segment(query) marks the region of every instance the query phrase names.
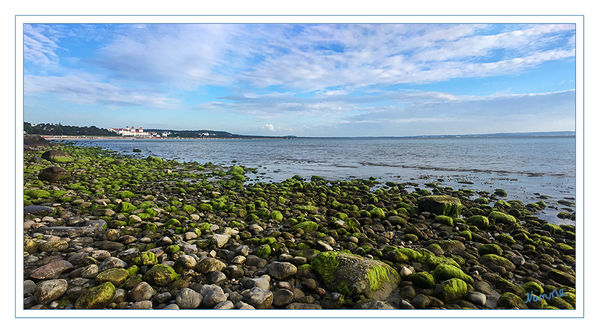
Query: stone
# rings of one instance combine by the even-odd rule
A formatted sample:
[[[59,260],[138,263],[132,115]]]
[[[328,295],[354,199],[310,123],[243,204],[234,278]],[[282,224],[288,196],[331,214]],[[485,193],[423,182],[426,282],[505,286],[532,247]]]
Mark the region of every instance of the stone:
[[[379,301],[372,300],[361,303],[359,303],[358,306],[359,309],[395,309],[395,307],[394,307],[388,303],[383,301]]]
[[[341,293],[348,296],[363,294],[368,298],[375,300],[383,300],[387,298],[400,282],[400,276],[393,268],[383,262],[341,252],[322,252],[315,257],[311,263],[311,267],[321,278],[330,289]]]
[[[486,295],[480,292],[474,292],[469,295],[470,302],[471,300],[473,304],[481,306],[485,306],[486,302]]]
[[[433,195],[429,196],[423,196],[418,199],[418,208],[420,212],[425,212],[425,211],[433,213],[437,215],[443,215],[453,217],[458,217],[460,214],[462,208],[461,201],[457,198],[452,197],[447,195]]]
[[[252,309],[256,309],[253,306],[241,301],[235,303],[235,308],[240,309],[246,309],[244,310]]]
[[[89,265],[84,267],[81,272],[81,277],[89,279],[92,279],[96,277],[99,272],[99,267],[95,264],[91,264]]]
[[[143,301],[136,302],[132,304],[131,303],[130,309],[152,309],[153,304],[152,303],[150,300],[145,300]]]
[[[156,292],[153,287],[146,282],[145,281],[136,285],[129,293],[129,297],[132,301],[137,302],[146,300],[150,300],[156,293]]]
[[[126,262],[118,258],[114,257],[110,257],[108,258],[107,258],[102,262],[98,268],[100,272],[113,268],[123,268],[127,266]]]
[[[38,251],[42,252],[61,252],[67,249],[68,249],[68,241],[63,239],[58,239],[54,240],[50,240],[46,242],[41,243],[38,247]]]
[[[498,301],[497,302],[497,306],[501,308],[511,309],[515,308],[520,309],[526,309],[528,308],[522,299],[517,295],[510,292],[505,292],[507,293],[502,294]]]
[[[291,263],[274,261],[268,265],[268,269],[269,275],[275,278],[280,280],[284,280],[296,274],[297,272],[297,267]]]
[[[292,291],[287,289],[279,289],[274,293],[273,298],[273,305],[277,307],[283,307],[289,304],[293,301],[294,295]]]
[[[228,242],[231,237],[229,234],[214,234],[212,237],[212,243],[216,245],[217,248],[222,248]]]
[[[333,251],[333,248],[328,244],[320,240],[319,239],[316,243],[316,248],[321,251]]]
[[[67,280],[61,279],[54,279],[40,282],[35,291],[35,298],[38,304],[46,304],[50,302],[60,298],[67,290],[68,284]]]
[[[182,288],[176,297],[176,302],[180,309],[194,309],[199,307],[201,303],[203,298],[201,294],[192,289],[188,288]]]
[[[92,288],[81,294],[75,303],[75,308],[80,309],[99,309],[103,308],[110,303],[115,293],[116,288],[111,282],[106,282],[98,286]]]
[[[212,308],[217,304],[223,302],[227,300],[227,298],[223,290],[218,286],[214,286],[214,288],[207,293],[203,298],[202,303],[202,305],[208,307],[208,308]]]
[[[253,266],[258,268],[262,268],[266,266],[268,262],[267,260],[254,255],[250,255],[246,256],[246,263],[244,263],[248,266]]]
[[[421,294],[417,294],[411,301],[411,303],[415,308],[420,309],[424,309],[429,305],[431,301],[429,297],[427,295]]]
[[[56,163],[65,163],[72,162],[74,161],[73,157],[66,153],[66,152],[58,150],[51,150],[44,152],[41,157],[46,160]]]
[[[115,293],[112,300],[113,303],[117,303],[124,302],[126,299],[127,292],[123,289],[119,289],[121,288],[115,290]]]
[[[186,232],[183,237],[185,241],[193,240],[198,238],[198,235],[194,232]]]
[[[288,309],[294,310],[301,309],[307,309],[316,310],[323,309],[321,308],[323,307],[318,304],[303,303],[299,302],[295,302],[290,304],[285,308]]]
[[[192,269],[197,265],[197,262],[193,256],[189,255],[180,255],[177,259],[174,266],[175,271],[180,273],[187,270]]]
[[[201,273],[206,274],[210,272],[217,271],[222,271],[226,266],[223,262],[215,258],[207,257],[198,262],[196,266],[195,265],[195,270]]]
[[[567,286],[574,287],[575,285],[575,277],[572,275],[562,271],[555,269],[553,269],[548,272],[548,276],[552,279],[559,283]]]
[[[407,267],[406,266],[402,266],[399,273],[401,278],[406,278],[412,274],[414,273]]]
[[[73,268],[72,264],[65,260],[56,260],[40,267],[30,272],[29,276],[34,279],[42,280],[51,279],[55,279],[59,277],[61,273],[68,270]]]
[[[240,265],[244,264],[246,260],[246,258],[245,256],[237,255],[239,256],[235,256],[231,261],[231,264],[235,264]]]
[[[110,268],[98,274],[95,279],[98,283],[109,282],[116,286],[120,286],[123,283],[130,277],[128,271],[123,268]]]
[[[70,177],[70,173],[68,172],[64,169],[59,167],[53,166],[49,167],[41,170],[38,175],[38,178],[43,181],[51,182],[52,183],[59,182]]]
[[[151,284],[159,286],[165,286],[176,280],[179,276],[172,267],[162,264],[156,264],[151,269],[146,272],[143,279]]]
[[[223,273],[219,271],[213,271],[215,272],[208,273],[207,278],[208,278],[208,282],[212,284],[217,284],[227,280],[227,276]]]
[[[257,309],[265,309],[270,307],[273,301],[273,293],[267,290],[256,287],[248,290],[244,290],[242,293],[244,301],[253,306]]]
[[[154,301],[160,304],[161,303],[165,303],[169,301],[172,297],[172,294],[169,292],[164,292],[154,296]]]
[[[162,309],[169,310],[178,310],[180,309],[178,305],[176,304],[170,304],[166,306]]]
[[[244,284],[246,288],[251,289],[249,288],[257,287],[264,290],[269,290],[270,288],[270,276],[266,275],[260,276],[262,277],[248,279],[246,283]]]
[[[24,206],[24,214],[28,214],[39,215],[41,216],[51,214],[54,212],[54,208],[46,206],[41,206],[32,205],[28,206]]]
[[[25,280],[23,284],[23,289],[24,295],[30,295],[34,294],[35,290],[36,290],[37,286],[34,281],[30,280]]]
[[[466,283],[462,279],[456,278],[452,278],[445,281],[441,284],[441,294],[443,299],[446,303],[454,301],[462,298],[466,295],[468,287]]]
[[[213,309],[217,309],[224,310],[233,309],[235,308],[234,303],[228,300],[219,303],[214,306]]]

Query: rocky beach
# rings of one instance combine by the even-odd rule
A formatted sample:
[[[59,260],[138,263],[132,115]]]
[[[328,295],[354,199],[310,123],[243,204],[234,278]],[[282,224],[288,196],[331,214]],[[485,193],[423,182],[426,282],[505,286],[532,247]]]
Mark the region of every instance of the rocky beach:
[[[417,189],[404,183],[380,182],[376,179],[330,180],[315,176],[308,179],[296,176],[278,183],[247,182],[248,175],[258,171],[241,165],[227,166],[165,160],[158,157],[136,158],[92,147],[50,143],[26,137],[24,159],[23,305],[25,309],[575,309],[575,226],[550,224],[539,217],[547,203],[512,200],[507,192],[498,188],[494,192],[454,189],[432,181]],[[575,202],[564,200],[562,204],[574,208]]]

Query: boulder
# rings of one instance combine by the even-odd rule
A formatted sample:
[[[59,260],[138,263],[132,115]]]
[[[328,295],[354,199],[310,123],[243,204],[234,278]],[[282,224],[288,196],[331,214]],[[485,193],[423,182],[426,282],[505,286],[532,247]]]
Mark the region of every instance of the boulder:
[[[70,175],[66,170],[59,167],[53,166],[49,167],[41,170],[38,175],[38,178],[43,181],[52,182],[58,182],[67,178],[71,176]]]
[[[66,152],[58,150],[51,150],[47,151],[42,154],[42,158],[55,163],[67,163],[72,162],[74,161],[73,157],[66,153]]]
[[[427,211],[439,215],[443,215],[453,217],[457,217],[461,214],[462,205],[459,199],[446,195],[433,195],[429,196],[423,196],[418,199],[418,209],[422,212]]]
[[[393,268],[382,262],[340,252],[323,252],[316,256],[311,262],[311,266],[318,274],[328,288],[348,296],[363,294],[370,299],[379,300],[385,300],[397,286],[400,281],[400,276]]]

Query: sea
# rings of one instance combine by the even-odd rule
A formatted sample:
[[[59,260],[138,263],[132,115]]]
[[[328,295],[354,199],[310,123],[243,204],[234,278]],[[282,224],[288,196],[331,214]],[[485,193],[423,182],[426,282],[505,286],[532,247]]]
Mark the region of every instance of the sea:
[[[500,187],[508,192],[507,200],[517,199],[529,204],[543,199],[549,206],[538,215],[543,219],[556,224],[575,224],[572,220],[557,218],[559,211],[574,209],[557,202],[561,200],[575,202],[576,172],[576,140],[575,136],[535,137],[512,137],[388,138],[304,138],[282,139],[112,139],[76,140],[75,145],[101,147],[127,155],[143,157],[151,155],[181,161],[210,162],[221,165],[240,165],[258,169],[258,174],[248,174],[250,182],[279,182],[299,174],[308,180],[313,174],[329,180],[347,180],[373,177],[382,182],[411,183],[412,188],[426,188],[424,184],[434,182],[441,186],[492,192]],[[134,148],[141,149],[142,153],[133,153]]]

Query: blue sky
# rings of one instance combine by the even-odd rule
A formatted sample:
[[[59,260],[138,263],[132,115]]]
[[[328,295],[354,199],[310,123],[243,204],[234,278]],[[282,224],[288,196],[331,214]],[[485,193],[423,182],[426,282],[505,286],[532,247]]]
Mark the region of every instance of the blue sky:
[[[569,24],[169,24],[25,24],[24,29],[24,120],[33,123],[45,122],[106,127],[140,126],[150,128],[223,130],[240,134],[318,136],[393,136],[575,130],[575,25]]]

